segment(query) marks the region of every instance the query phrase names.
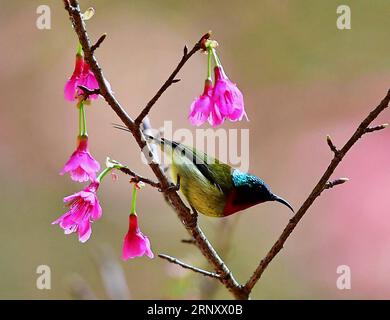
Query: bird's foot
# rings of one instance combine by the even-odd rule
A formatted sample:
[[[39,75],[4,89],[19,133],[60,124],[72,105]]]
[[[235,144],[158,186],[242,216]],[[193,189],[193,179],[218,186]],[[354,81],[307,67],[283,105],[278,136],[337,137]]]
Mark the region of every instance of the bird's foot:
[[[161,192],[165,192],[164,193],[173,191],[176,192],[180,190],[180,177],[181,176],[177,175],[177,182],[176,184],[172,183],[171,184],[169,187],[165,188],[166,189],[161,188],[157,189]]]
[[[195,228],[197,226],[198,222],[198,213],[195,208],[191,206],[192,209],[191,218],[189,219],[190,220],[185,222],[185,226],[190,229]]]

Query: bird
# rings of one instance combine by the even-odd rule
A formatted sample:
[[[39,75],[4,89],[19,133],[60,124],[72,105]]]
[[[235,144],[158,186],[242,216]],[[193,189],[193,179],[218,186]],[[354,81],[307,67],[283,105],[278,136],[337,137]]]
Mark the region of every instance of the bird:
[[[226,217],[258,204],[270,201],[275,201],[287,206],[293,213],[294,210],[290,203],[281,197],[273,193],[268,185],[260,178],[255,175],[238,170],[227,164],[196,149],[177,142],[144,134],[148,140],[160,146],[161,150],[171,157],[172,162],[170,168],[173,181],[177,183],[180,191],[184,196],[192,208],[198,212],[211,217]],[[128,128],[120,125],[114,125],[115,128],[128,131]]]

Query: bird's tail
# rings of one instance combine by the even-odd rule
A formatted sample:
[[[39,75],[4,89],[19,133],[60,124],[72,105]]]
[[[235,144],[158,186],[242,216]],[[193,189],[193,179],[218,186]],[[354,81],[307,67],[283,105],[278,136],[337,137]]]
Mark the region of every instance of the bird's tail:
[[[172,149],[172,147],[175,147],[173,142],[164,138],[161,138],[153,136],[144,132],[144,135],[146,139],[150,142],[155,143],[155,144],[160,146],[162,150],[166,152],[167,151],[169,151],[165,148]],[[131,132],[127,127],[119,124],[112,124],[114,128],[128,132]]]

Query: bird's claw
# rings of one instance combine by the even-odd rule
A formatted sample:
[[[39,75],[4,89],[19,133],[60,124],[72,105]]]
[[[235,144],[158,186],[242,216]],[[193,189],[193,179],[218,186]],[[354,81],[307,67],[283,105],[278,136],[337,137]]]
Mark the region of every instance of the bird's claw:
[[[180,190],[180,177],[181,176],[177,175],[177,182],[176,184],[172,183],[171,184],[171,185],[164,189],[163,188],[159,188],[158,191],[166,193],[166,192],[170,192],[172,191],[176,192]]]
[[[185,226],[190,229],[195,228],[197,226],[198,222],[198,213],[191,205],[192,211],[190,220],[185,222]]]

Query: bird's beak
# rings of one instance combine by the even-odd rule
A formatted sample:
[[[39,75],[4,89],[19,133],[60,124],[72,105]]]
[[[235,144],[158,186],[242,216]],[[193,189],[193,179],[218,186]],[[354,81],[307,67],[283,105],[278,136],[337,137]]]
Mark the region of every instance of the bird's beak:
[[[274,201],[280,202],[281,203],[288,207],[293,213],[295,213],[294,210],[290,204],[284,199],[276,195],[274,195]]]

